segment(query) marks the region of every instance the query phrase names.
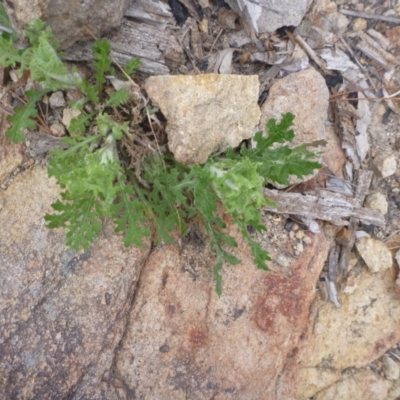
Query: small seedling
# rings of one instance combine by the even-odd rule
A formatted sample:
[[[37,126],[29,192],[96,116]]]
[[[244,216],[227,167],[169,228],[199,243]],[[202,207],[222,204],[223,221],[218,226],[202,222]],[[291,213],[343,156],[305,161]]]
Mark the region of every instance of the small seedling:
[[[173,232],[178,231],[182,234],[188,231],[191,223],[201,221],[210,237],[210,245],[216,255],[214,274],[218,296],[222,293],[222,263],[238,264],[240,260],[231,251],[238,244],[227,232],[218,205],[222,205],[231,216],[248,242],[258,268],[267,270],[268,254],[248,231],[247,227],[252,226],[258,231],[266,230],[262,223],[261,208],[271,202],[264,197],[263,188],[269,183],[289,184],[289,175],[302,177],[321,167],[315,160],[316,154],[307,150],[309,144],[290,148],[287,143],[293,141],[294,133],[291,129],[294,116],[286,113],[278,124],[273,118],[266,125],[266,134],[259,132],[253,137],[256,144],[253,149],[244,144],[239,149],[230,149],[225,153],[212,156],[204,165],[190,166],[179,164],[168,151],[160,133],[152,130],[151,109],[143,95],[137,92],[135,97],[124,88],[114,91],[106,90],[107,76],[116,74],[110,56],[110,44],[105,40],[97,40],[92,50],[94,75],[92,80],[85,79],[63,62],[57,51],[57,42],[50,30],[40,21],[33,21],[24,34],[32,45],[26,49],[16,49],[11,37],[0,37],[0,65],[7,67],[19,67],[20,74],[28,70],[38,89],[25,92],[26,103],[8,118],[13,127],[6,134],[15,142],[25,141],[25,129],[35,129],[39,103],[45,95],[58,90],[78,89],[83,97],[69,106],[80,110],[80,115],[73,119],[69,127],[69,136],[61,140],[66,149],[53,149],[48,166],[48,176],[54,176],[63,191],[59,200],[52,205],[55,213],[44,216],[50,228],[66,227],[67,244],[74,249],[88,249],[100,234],[103,218],[110,218],[115,222],[115,231],[123,233],[125,246],[141,246],[143,238],[150,236],[155,243],[173,243]],[[125,76],[136,72],[141,62],[135,58],[126,67]],[[128,111],[136,109],[136,121]]]

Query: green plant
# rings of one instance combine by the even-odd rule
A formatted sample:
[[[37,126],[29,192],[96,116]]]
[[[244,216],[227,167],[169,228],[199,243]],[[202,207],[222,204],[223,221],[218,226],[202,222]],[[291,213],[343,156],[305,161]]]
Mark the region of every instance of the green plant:
[[[70,136],[62,140],[67,149],[53,149],[48,166],[48,174],[55,177],[63,191],[60,199],[52,205],[55,213],[44,216],[50,228],[66,227],[67,231],[67,244],[75,249],[87,249],[100,233],[103,218],[113,218],[117,232],[123,232],[125,245],[142,245],[142,238],[151,236],[155,243],[169,243],[174,241],[172,233],[177,230],[185,234],[193,221],[202,221],[210,237],[210,244],[216,255],[214,273],[217,294],[222,292],[221,270],[224,262],[237,265],[240,261],[230,250],[238,244],[227,233],[218,205],[222,204],[249,243],[257,267],[266,270],[269,256],[247,231],[249,225],[260,231],[264,230],[260,210],[270,201],[264,197],[263,188],[270,181],[289,185],[289,175],[305,176],[321,166],[313,160],[316,155],[306,149],[311,143],[292,148],[283,143],[292,141],[295,133],[290,129],[294,116],[286,113],[279,124],[273,119],[266,124],[268,136],[264,137],[261,131],[253,137],[257,145],[250,149],[246,143],[237,149],[229,149],[226,153],[213,155],[204,165],[190,166],[179,164],[166,149],[162,133],[152,130],[151,108],[132,82],[130,86],[137,89],[133,97],[126,88],[105,94],[106,75],[115,75],[110,56],[110,44],[105,40],[97,40],[93,48],[93,80],[82,79],[75,71],[62,62],[56,51],[57,42],[51,32],[39,21],[34,21],[25,32],[32,47],[18,51],[12,44],[10,38],[0,38],[0,46],[3,51],[0,57],[1,65],[15,67],[18,63],[21,72],[29,70],[33,79],[40,84],[40,88],[26,92],[26,104],[15,110],[15,114],[8,119],[13,124],[7,135],[15,142],[25,140],[24,130],[35,126],[38,104],[45,94],[58,90],[77,88],[82,92],[82,98],[69,106],[80,110],[80,115],[71,121],[69,128]],[[136,59],[128,64],[129,73],[136,71],[140,62]],[[130,122],[132,108],[136,110],[134,121]],[[283,144],[278,147],[272,146],[277,143]]]

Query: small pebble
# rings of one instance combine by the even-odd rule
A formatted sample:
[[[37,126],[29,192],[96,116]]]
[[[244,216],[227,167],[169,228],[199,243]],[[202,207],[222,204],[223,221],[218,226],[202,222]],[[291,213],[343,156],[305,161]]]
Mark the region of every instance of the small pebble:
[[[298,243],[296,247],[297,249],[300,253],[304,251],[304,248],[303,243],[299,242],[301,243]]]
[[[170,347],[168,345],[164,345],[160,347],[159,350],[160,352],[165,353],[169,352],[170,351]]]
[[[63,124],[59,123],[55,123],[50,126],[51,135],[52,134],[53,136],[60,137],[65,136],[66,132],[66,130]]]
[[[303,239],[305,235],[303,230],[298,230],[300,231],[297,231],[295,235],[297,239]]]
[[[367,207],[373,210],[377,211],[383,215],[385,215],[388,211],[388,203],[385,196],[378,192],[372,194],[368,196],[365,203],[366,207]]]
[[[396,170],[397,165],[396,164],[396,160],[395,155],[391,154],[390,155],[386,154],[381,154],[383,155],[377,156],[374,160],[374,166],[376,170],[376,171],[381,178],[386,178],[394,174]]]
[[[52,94],[49,99],[49,103],[50,107],[54,109],[54,108],[65,107],[66,103],[63,92],[61,91],[57,91]]]
[[[363,259],[370,271],[374,273],[390,268],[392,265],[392,257],[391,253],[386,244],[378,240],[372,239],[368,237],[363,237],[356,243],[356,247],[360,255]]]
[[[285,224],[284,229],[290,232],[292,229],[294,225],[294,224],[293,220],[289,219],[288,219]]]
[[[363,18],[356,18],[353,23],[353,31],[356,32],[365,31],[367,28],[367,20]]]
[[[200,32],[204,33],[208,33],[208,20],[205,18],[203,18],[198,25],[199,27]]]

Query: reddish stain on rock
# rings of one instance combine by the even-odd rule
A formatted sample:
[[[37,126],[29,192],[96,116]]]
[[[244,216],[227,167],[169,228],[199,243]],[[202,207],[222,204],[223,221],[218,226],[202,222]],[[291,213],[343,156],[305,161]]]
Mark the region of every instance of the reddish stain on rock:
[[[296,324],[296,321],[301,318],[303,309],[301,305],[302,303],[301,283],[299,278],[294,277],[289,279],[276,275],[271,275],[267,278],[265,289],[266,295],[260,296],[256,302],[254,317],[255,322],[260,329],[271,334],[275,333],[278,315],[284,317],[286,321],[292,324]]]
[[[191,328],[189,332],[189,341],[191,346],[196,348],[199,347],[203,346],[206,342],[207,338],[207,334],[204,330],[197,328]]]

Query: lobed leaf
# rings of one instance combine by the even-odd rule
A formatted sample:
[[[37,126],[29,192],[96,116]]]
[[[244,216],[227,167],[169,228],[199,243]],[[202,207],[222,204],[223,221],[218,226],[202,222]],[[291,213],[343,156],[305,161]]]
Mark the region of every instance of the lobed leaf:
[[[26,128],[34,129],[36,125],[34,118],[36,118],[38,113],[36,107],[36,103],[42,99],[44,95],[50,91],[46,90],[38,91],[30,90],[25,93],[28,100],[25,105],[15,108],[15,114],[8,117],[8,121],[12,124],[12,127],[6,132],[6,136],[10,138],[15,143],[17,143],[25,140],[25,136],[24,132]]]

